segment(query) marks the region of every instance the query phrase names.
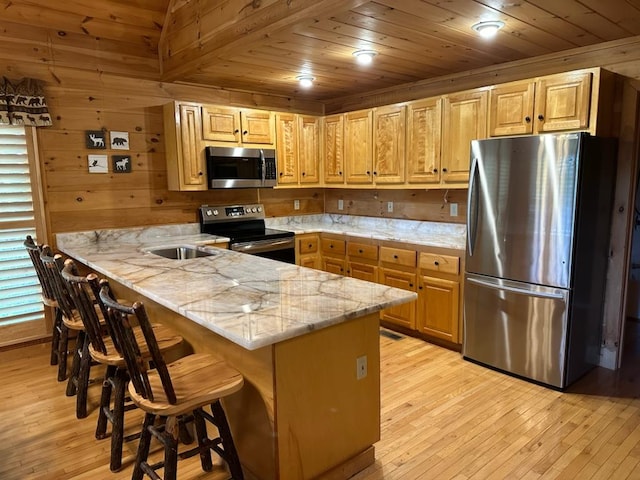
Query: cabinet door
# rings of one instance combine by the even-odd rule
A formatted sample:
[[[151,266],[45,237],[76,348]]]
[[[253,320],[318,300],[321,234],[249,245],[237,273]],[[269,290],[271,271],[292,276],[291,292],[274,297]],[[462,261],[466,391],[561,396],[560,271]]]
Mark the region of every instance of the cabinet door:
[[[299,177],[300,183],[309,184],[316,184],[320,182],[320,178],[319,139],[320,122],[318,117],[299,115],[298,120],[299,140],[298,149]]]
[[[491,90],[490,95],[489,119],[490,125],[489,132],[490,136],[514,135],[529,134],[533,133],[533,119],[535,84],[534,82],[517,82],[497,86]]]
[[[555,75],[538,79],[535,103],[536,131],[540,133],[568,130],[577,130],[589,128],[589,112],[591,93],[592,74],[588,72]]]
[[[344,118],[342,114],[324,117],[323,122],[323,139],[322,143],[323,147],[324,179],[325,183],[344,183]]]
[[[205,161],[204,152],[200,144],[201,120],[199,107],[191,105],[180,105],[179,109],[180,113],[180,120],[179,131],[180,143],[178,146],[178,174],[180,183],[179,190],[192,191],[207,190],[207,179],[205,173],[206,168]]]
[[[468,183],[470,162],[470,140],[486,138],[488,91],[472,91],[447,96],[444,101],[443,150],[441,163],[442,169],[442,181],[450,183]]]
[[[348,264],[347,272],[349,276],[358,279],[373,282],[377,282],[378,278],[378,267],[374,265],[355,262],[350,261]]]
[[[418,330],[422,333],[454,343],[460,343],[459,332],[459,282],[426,276],[421,276],[420,283],[418,305]]]
[[[407,133],[407,182],[412,183],[438,183],[440,179],[441,145],[442,111],[442,102],[440,98],[412,102],[408,106]]]
[[[346,178],[347,183],[356,184],[361,184],[372,183],[372,110],[363,110],[345,114],[345,156]]]
[[[274,115],[269,111],[242,109],[241,114],[242,142],[245,143],[267,145],[274,145]]]
[[[276,147],[278,175],[278,184],[297,184],[299,176],[298,171],[297,153],[298,149],[297,124],[296,117],[294,114],[281,113],[276,115]]]
[[[304,267],[316,269],[320,269],[321,264],[319,255],[315,254],[310,255],[304,255],[300,256],[300,259],[298,265]]]
[[[381,312],[381,320],[382,320],[414,330],[416,327],[415,316],[416,318],[416,302],[411,302],[388,308]],[[400,271],[386,268],[379,268],[379,282],[385,285],[412,291],[416,291],[416,273]]]
[[[404,105],[393,105],[374,109],[374,129],[373,133],[374,143],[374,168],[373,172],[375,182],[381,184],[404,183],[405,179],[405,125],[406,109]]]
[[[240,130],[241,122],[239,109],[206,105],[202,107],[202,139],[214,141],[239,143],[241,140]]]
[[[344,258],[340,258],[334,257],[323,256],[322,261],[322,269],[325,271],[336,274],[343,275],[345,274],[345,262]]]

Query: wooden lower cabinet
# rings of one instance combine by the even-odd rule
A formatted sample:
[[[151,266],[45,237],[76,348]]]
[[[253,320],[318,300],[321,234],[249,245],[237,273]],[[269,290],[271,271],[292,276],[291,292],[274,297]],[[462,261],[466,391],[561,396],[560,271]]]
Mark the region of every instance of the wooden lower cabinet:
[[[347,274],[351,277],[358,279],[372,282],[377,283],[378,281],[378,267],[374,265],[363,263],[348,261],[347,266]]]
[[[412,330],[416,330],[416,311],[415,302],[411,302],[385,309],[381,313],[381,320],[407,328]],[[416,274],[412,272],[408,272],[381,267],[379,273],[379,283],[389,286],[416,292]]]
[[[344,258],[331,257],[323,256],[322,261],[322,270],[332,273],[341,275],[345,275],[346,267],[346,263]]]
[[[346,241],[339,235],[328,235],[322,234],[320,240],[321,244],[322,262],[322,270],[332,273],[343,275],[346,275]]]
[[[460,343],[459,332],[459,320],[460,282],[424,275],[420,275],[418,294],[417,330],[422,333],[454,343]]]
[[[297,265],[316,269],[320,269],[322,264],[321,260],[319,244],[319,238],[318,234],[304,234],[296,236],[296,241],[295,245],[296,263]]]

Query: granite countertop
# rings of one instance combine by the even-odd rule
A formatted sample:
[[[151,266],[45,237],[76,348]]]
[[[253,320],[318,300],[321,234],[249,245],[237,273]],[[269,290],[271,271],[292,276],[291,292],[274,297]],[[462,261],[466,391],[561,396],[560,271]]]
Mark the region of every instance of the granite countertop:
[[[298,336],[315,330],[379,311],[384,308],[413,300],[417,297],[416,293],[350,278],[205,245],[226,242],[228,238],[199,234],[199,224],[188,224],[141,228],[119,229],[56,234],[56,240],[58,249],[96,271],[245,348],[252,350]],[[156,246],[177,246],[192,245],[213,252],[213,256],[182,260],[165,259],[144,250]]]
[[[342,234],[358,237],[403,242],[412,244],[461,250],[465,250],[466,232],[466,225],[460,224],[381,218],[347,215],[325,214],[307,215],[271,218],[265,219],[268,227],[292,231],[297,234],[318,232]]]

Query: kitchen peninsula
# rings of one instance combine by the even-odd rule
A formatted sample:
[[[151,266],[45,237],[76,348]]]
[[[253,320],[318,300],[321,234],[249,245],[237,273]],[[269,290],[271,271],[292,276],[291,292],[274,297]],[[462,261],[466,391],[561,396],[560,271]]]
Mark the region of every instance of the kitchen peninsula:
[[[110,280],[118,297],[144,301],[153,321],[169,325],[179,330],[194,351],[205,351],[219,354],[245,375],[245,387],[224,403],[247,478],[273,479],[301,479],[321,477],[347,478],[374,461],[373,445],[380,436],[380,409],[378,313],[383,308],[415,300],[415,293],[217,248],[211,245],[227,242],[226,238],[199,234],[196,224],[58,234],[56,240],[60,250]],[[149,252],[152,248],[187,245],[205,250],[214,255],[184,260],[168,259]]]

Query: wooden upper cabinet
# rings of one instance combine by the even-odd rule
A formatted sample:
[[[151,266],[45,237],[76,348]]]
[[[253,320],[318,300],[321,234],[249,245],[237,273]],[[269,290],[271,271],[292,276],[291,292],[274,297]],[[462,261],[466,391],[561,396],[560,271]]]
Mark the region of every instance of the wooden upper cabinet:
[[[442,98],[432,98],[409,103],[407,107],[407,179],[408,183],[438,183],[440,179],[442,111]]]
[[[372,183],[373,177],[372,173],[373,169],[372,144],[372,109],[346,113],[344,116],[345,120],[345,139],[344,146],[345,152],[346,182],[352,184],[363,184]]]
[[[580,71],[547,76],[527,81],[509,83],[495,86],[490,92],[490,125],[489,132],[491,136],[534,134],[573,130],[582,130],[591,128],[590,121],[593,75],[592,71]]]
[[[535,111],[536,132],[541,133],[569,130],[579,130],[588,128],[591,98],[592,72],[581,72],[579,73],[567,73],[540,78],[537,82],[536,88]]]
[[[470,140],[486,138],[487,134],[488,98],[488,90],[474,90],[445,96],[443,107],[443,143],[441,165],[441,180],[446,183],[468,183],[470,160]]]
[[[406,107],[402,105],[391,105],[374,109],[373,118],[373,173],[375,183],[382,184],[405,183],[405,135]]]
[[[203,139],[218,142],[225,142],[237,144],[274,145],[274,127],[275,121],[273,112],[258,110],[206,105],[202,107],[203,128],[202,133]]]
[[[324,179],[325,183],[344,183],[345,178],[344,173],[344,116],[341,114],[323,117],[322,126],[322,151],[324,170]]]
[[[296,115],[285,113],[278,113],[276,116],[276,150],[278,174],[278,185],[291,184],[297,184],[299,178],[298,161],[298,142],[297,119]]]
[[[535,87],[535,82],[516,82],[503,85],[498,85],[491,90],[490,95],[490,109],[489,113],[490,125],[490,136],[533,134],[533,118]]]
[[[299,180],[301,184],[316,184],[320,182],[320,120],[318,117],[305,115],[298,115],[298,125],[299,137],[298,150]]]
[[[199,104],[173,102],[164,106],[163,113],[164,121],[166,160],[167,164],[168,190],[187,191],[208,190],[204,149],[201,142],[202,123]]]

